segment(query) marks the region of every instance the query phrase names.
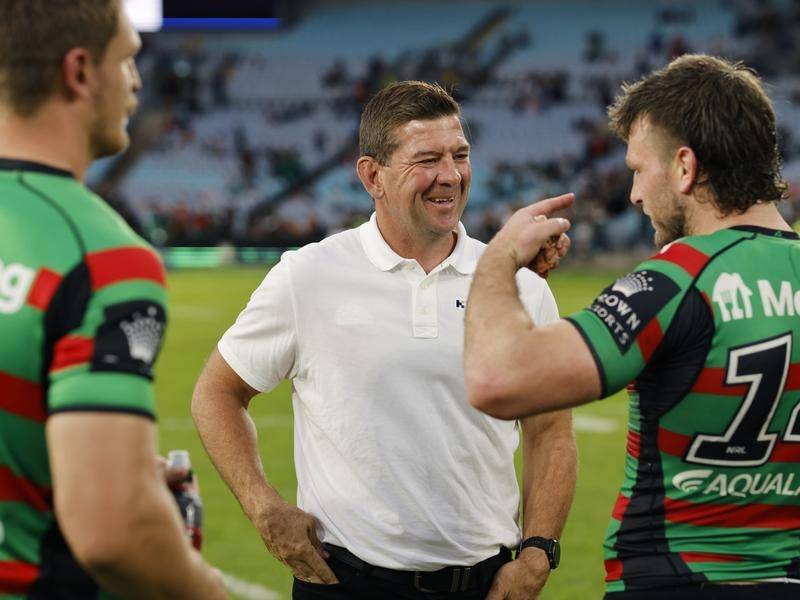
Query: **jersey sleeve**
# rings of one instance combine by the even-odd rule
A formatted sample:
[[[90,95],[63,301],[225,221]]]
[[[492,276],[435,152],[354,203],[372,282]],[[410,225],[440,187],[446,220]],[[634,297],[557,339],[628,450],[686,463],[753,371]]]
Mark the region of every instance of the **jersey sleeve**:
[[[297,360],[297,341],[295,309],[288,262],[285,256],[268,274],[252,295],[247,305],[238,316],[236,322],[227,330],[218,343],[218,350],[230,367],[249,385],[260,392],[269,391],[282,381],[295,375]]]
[[[63,280],[46,317],[46,333],[50,347],[48,412],[81,411],[125,412],[155,418],[155,405],[152,387],[153,366],[161,347],[167,319],[164,269],[153,249],[142,247],[123,247],[89,253]]]
[[[566,318],[580,331],[594,358],[602,381],[602,397],[610,395],[625,387],[639,375],[659,346],[677,311],[681,301],[692,282],[677,266],[662,260],[650,260],[642,264],[607,288],[598,296],[589,307]]]

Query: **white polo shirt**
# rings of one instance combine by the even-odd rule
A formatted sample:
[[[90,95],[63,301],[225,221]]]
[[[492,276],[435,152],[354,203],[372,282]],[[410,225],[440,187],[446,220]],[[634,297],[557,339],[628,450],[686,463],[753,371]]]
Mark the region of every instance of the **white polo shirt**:
[[[293,381],[294,453],[298,484],[297,506],[318,518],[324,530],[322,541],[345,547],[368,563],[393,569],[434,570],[447,565],[471,565],[496,554],[501,546],[513,547],[520,539],[518,520],[519,492],[512,458],[518,443],[517,424],[488,417],[469,405],[465,393],[462,360],[465,304],[476,262],[485,245],[469,237],[460,223],[456,247],[446,260],[427,275],[416,261],[400,257],[383,241],[374,214],[369,222],[296,251],[287,252],[255,291],[248,304],[217,345],[223,357],[242,379],[259,391],[269,391],[287,377]],[[522,300],[538,325],[558,319],[556,304],[544,280],[524,269],[517,277]]]

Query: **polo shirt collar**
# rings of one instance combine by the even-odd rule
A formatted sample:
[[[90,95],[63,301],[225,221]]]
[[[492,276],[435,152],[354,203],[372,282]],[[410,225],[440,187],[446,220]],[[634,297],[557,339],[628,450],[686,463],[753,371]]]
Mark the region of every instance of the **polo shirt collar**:
[[[376,213],[373,212],[368,222],[362,224],[359,228],[361,243],[370,261],[378,268],[383,271],[388,271],[409,260],[395,253],[384,239],[378,227]],[[470,274],[474,272],[477,261],[474,246],[470,244],[463,224],[459,222],[456,229],[457,239],[456,245],[451,253],[436,270],[440,270],[450,265],[461,274]]]

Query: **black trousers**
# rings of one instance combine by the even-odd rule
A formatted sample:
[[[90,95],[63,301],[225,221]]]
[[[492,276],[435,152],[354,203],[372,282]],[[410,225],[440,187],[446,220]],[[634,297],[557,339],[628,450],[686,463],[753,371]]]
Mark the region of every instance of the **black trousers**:
[[[332,556],[327,561],[340,583],[334,584],[313,584],[294,579],[292,598],[296,600],[484,600],[491,586],[494,576],[501,566],[510,560],[510,553],[503,552],[489,562],[483,569],[478,579],[478,587],[467,591],[449,592],[424,592],[417,589],[410,583],[404,584],[390,581],[371,573],[369,566],[360,570]]]
[[[628,591],[608,593],[604,596],[604,600],[796,600],[800,599],[800,584],[786,583],[764,583],[749,585],[724,585],[708,583],[692,586],[683,586],[644,591]]]

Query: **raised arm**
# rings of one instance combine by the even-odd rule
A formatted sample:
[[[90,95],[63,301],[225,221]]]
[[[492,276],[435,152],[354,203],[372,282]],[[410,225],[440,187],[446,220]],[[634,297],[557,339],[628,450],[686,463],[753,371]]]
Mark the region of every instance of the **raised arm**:
[[[512,419],[577,405],[598,398],[601,390],[600,377],[590,351],[575,327],[563,320],[537,328],[520,302],[515,276],[519,269],[529,264],[547,240],[566,231],[570,224],[564,219],[537,220],[536,216],[548,214],[570,205],[574,198],[569,194],[540,202],[517,211],[489,245],[478,263],[468,301],[465,328],[465,365],[466,387],[470,402],[479,409],[497,418]]]

